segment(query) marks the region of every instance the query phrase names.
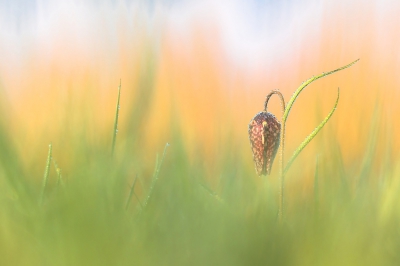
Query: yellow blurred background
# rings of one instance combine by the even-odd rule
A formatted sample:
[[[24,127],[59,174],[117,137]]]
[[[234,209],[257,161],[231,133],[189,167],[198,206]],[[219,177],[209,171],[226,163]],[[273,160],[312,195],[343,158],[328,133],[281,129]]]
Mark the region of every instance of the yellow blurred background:
[[[338,86],[340,90],[339,105],[331,120],[312,143],[303,151],[295,165],[303,167],[305,175],[298,182],[306,193],[314,172],[316,156],[329,160],[330,156],[322,146],[332,144],[341,150],[344,165],[357,169],[356,164],[367,151],[372,136],[378,143],[373,170],[377,177],[382,169],[380,159],[386,156],[393,162],[399,157],[400,142],[397,118],[400,113],[399,101],[400,39],[400,4],[393,1],[331,1],[298,3],[294,0],[280,3],[251,1],[252,5],[239,1],[203,2],[173,1],[168,4],[155,1],[135,3],[119,2],[95,4],[89,1],[78,3],[66,3],[57,0],[52,4],[38,1],[28,20],[16,23],[6,15],[8,8],[1,10],[3,17],[0,36],[0,82],[3,95],[2,104],[6,120],[24,162],[32,169],[43,170],[37,161],[45,161],[48,143],[53,141],[54,155],[66,169],[73,154],[69,144],[83,134],[91,144],[111,142],[112,129],[118,86],[121,78],[122,85],[120,117],[117,150],[128,143],[130,124],[135,123],[129,114],[139,104],[141,122],[130,128],[138,131],[140,139],[134,148],[139,150],[144,162],[142,171],[151,172],[154,166],[155,154],[160,152],[178,128],[190,158],[201,161],[210,172],[210,182],[218,173],[223,153],[230,152],[241,158],[252,168],[253,163],[247,133],[247,124],[255,114],[262,110],[265,96],[273,89],[280,89],[287,101],[301,82],[315,75],[341,67],[360,57],[359,62],[350,68],[317,81],[304,90],[293,107],[287,123],[286,158],[330,111],[334,104]],[[269,108],[280,120],[280,107],[277,99],[273,99]],[[375,122],[379,130],[376,137],[371,130]],[[277,158],[272,172],[278,173]]]

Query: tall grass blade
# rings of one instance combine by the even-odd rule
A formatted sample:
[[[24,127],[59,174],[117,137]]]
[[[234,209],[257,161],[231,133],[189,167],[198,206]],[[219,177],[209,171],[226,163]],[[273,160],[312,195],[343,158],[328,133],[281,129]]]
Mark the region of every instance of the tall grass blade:
[[[146,207],[151,196],[156,182],[157,182],[159,174],[160,169],[163,161],[166,154],[166,151],[170,144],[168,143],[167,142],[164,148],[163,154],[161,158],[160,162],[158,162],[158,154],[157,154],[155,171],[154,171],[151,184],[148,195],[146,198],[145,202],[143,204],[143,208]]]
[[[343,157],[342,150],[337,139],[335,138],[336,139],[331,138],[332,143],[336,143],[332,146],[332,159],[336,169],[337,169],[337,175],[338,173],[340,177],[341,187],[341,192],[344,198],[348,199],[351,194],[351,191],[347,175],[346,174],[346,170]]]
[[[57,174],[57,180],[56,187],[58,188],[61,183],[62,185],[62,179],[61,170],[58,166],[58,165],[54,159],[52,160]]]
[[[379,119],[381,116],[378,107],[376,105],[373,115],[369,132],[369,139],[366,150],[364,154],[365,154],[362,161],[360,177],[359,176],[358,187],[359,187],[365,183],[368,179],[370,177],[374,159],[375,159],[376,151],[378,144],[378,140],[379,130],[381,127]]]
[[[120,103],[121,85],[121,79],[120,82],[118,89],[118,95],[117,100],[116,111],[114,125],[113,131],[112,148],[112,154],[114,154],[114,153],[116,138],[118,131],[118,121],[119,115]]]
[[[283,118],[284,123],[285,123],[287,119],[291,109],[295,101],[302,90],[310,84],[315,81],[321,78],[350,67],[351,66],[360,60],[361,59],[357,59],[349,64],[334,70],[328,72],[324,72],[321,74],[310,78],[301,84],[299,88],[295,91],[288,103],[287,103]]]
[[[288,170],[293,162],[300,153],[306,146],[317,134],[323,127],[328,121],[331,117],[336,109],[339,100],[340,92],[339,87],[338,90],[338,95],[334,106],[330,113],[328,115],[313,131],[301,144],[295,151],[285,168],[284,172],[284,176]]]
[[[135,185],[138,177],[137,174],[132,185],[130,191],[126,204],[125,209],[127,210],[130,204],[131,199],[134,193],[134,191]],[[139,203],[141,206],[140,200]]]
[[[317,154],[316,160],[316,164],[314,178],[314,199],[315,213],[319,214],[318,213],[319,209],[319,157]]]
[[[26,175],[23,164],[17,151],[13,144],[11,130],[7,126],[7,124],[3,122],[2,117],[3,114],[0,111],[0,168],[2,173],[0,175],[0,179],[4,178],[8,185],[8,186],[15,195],[25,195],[19,199],[26,199],[26,203],[30,204],[33,199],[37,199],[37,195],[33,192],[35,191],[26,179]],[[2,107],[3,107],[3,98],[0,98]]]
[[[40,199],[40,204],[44,203],[43,202],[45,192],[48,181],[49,174],[51,161],[52,155],[52,145],[50,142],[49,147],[48,155],[47,159],[46,166],[43,179],[42,188]]]
[[[204,189],[208,194],[209,195],[216,199],[218,201],[222,203],[223,201],[215,191],[214,191],[206,185],[199,182],[200,187]]]

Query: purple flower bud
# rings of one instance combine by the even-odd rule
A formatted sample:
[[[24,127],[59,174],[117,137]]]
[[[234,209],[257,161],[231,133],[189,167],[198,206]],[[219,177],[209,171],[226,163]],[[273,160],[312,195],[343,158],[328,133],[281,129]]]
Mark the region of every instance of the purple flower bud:
[[[272,164],[276,155],[279,146],[280,140],[280,133],[281,125],[274,115],[268,112],[264,111],[257,113],[255,117],[250,121],[248,130],[249,136],[250,141],[253,154],[253,158],[255,165],[256,171],[258,175],[269,175],[271,170]]]

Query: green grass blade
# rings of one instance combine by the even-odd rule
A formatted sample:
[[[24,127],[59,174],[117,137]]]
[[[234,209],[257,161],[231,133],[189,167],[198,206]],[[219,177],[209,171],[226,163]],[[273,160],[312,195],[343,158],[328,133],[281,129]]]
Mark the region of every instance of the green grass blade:
[[[315,171],[314,178],[314,201],[315,213],[318,213],[319,209],[319,157],[317,154],[316,161]]]
[[[296,90],[287,104],[286,107],[283,117],[283,122],[285,123],[289,114],[290,111],[295,101],[302,90],[310,84],[315,81],[321,78],[329,75],[344,69],[348,68],[360,60],[361,59],[358,59],[349,64],[329,72],[324,72],[321,74],[310,78],[301,84],[299,88]]]
[[[57,181],[56,186],[57,188],[61,185],[60,184],[64,183],[62,181],[61,169],[58,166],[57,162],[53,159],[52,162],[53,160],[54,167],[56,171],[57,175]]]
[[[47,159],[46,166],[43,179],[41,195],[40,199],[40,203],[44,202],[43,201],[46,188],[48,181],[49,174],[51,161],[52,155],[52,145],[50,142],[49,147],[48,155]]]
[[[138,177],[137,174],[132,185],[130,191],[126,204],[125,209],[127,210],[129,207],[130,202],[132,197],[134,193],[134,191],[135,185]],[[141,204],[139,200],[140,206]]]
[[[118,132],[118,121],[120,105],[120,101],[121,87],[121,81],[120,79],[120,84],[118,88],[118,95],[117,100],[116,111],[114,125],[113,131],[112,148],[112,154],[114,153],[116,138],[116,136]]]
[[[317,134],[323,127],[328,121],[331,117],[336,109],[339,99],[340,92],[338,87],[338,95],[334,106],[330,113],[328,115],[313,131],[301,144],[295,151],[285,168],[284,173],[285,175],[288,170],[293,162],[300,153],[306,146]]]
[[[158,162],[158,154],[157,154],[155,171],[154,172],[151,185],[149,191],[148,195],[144,203],[143,202],[143,207],[146,207],[153,191],[156,182],[157,182],[160,169],[164,158],[166,154],[166,151],[170,144],[168,143],[166,143],[163,154],[161,158],[160,162]]]
[[[359,188],[363,185],[365,185],[365,182],[370,178],[371,172],[373,165],[373,161],[377,159],[375,157],[377,153],[376,150],[378,147],[378,143],[379,129],[383,128],[380,123],[380,119],[382,116],[379,111],[379,106],[375,106],[375,109],[371,119],[371,125],[369,131],[368,129],[369,134],[368,139],[369,139],[362,161],[360,174],[357,187]]]
[[[200,187],[204,189],[207,193],[218,201],[222,203],[223,203],[223,201],[216,192],[211,189],[207,186],[206,185],[199,182]]]

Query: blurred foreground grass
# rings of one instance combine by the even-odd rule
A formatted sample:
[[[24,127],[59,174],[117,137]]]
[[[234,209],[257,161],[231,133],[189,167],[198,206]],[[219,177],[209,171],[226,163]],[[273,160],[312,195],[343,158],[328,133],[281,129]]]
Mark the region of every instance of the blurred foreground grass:
[[[337,142],[331,141],[329,145],[319,145],[320,157],[302,158],[315,169],[312,193],[303,198],[301,187],[288,189],[284,222],[279,224],[277,217],[278,206],[277,163],[273,166],[273,175],[261,179],[256,176],[250,158],[238,153],[230,142],[222,143],[218,161],[211,172],[202,153],[190,159],[178,126],[172,125],[168,148],[156,182],[146,205],[146,201],[151,185],[151,173],[141,172],[135,185],[135,192],[126,208],[131,186],[138,174],[135,170],[145,162],[144,157],[154,157],[154,168],[156,155],[138,147],[141,140],[139,117],[145,112],[143,103],[137,102],[132,104],[128,138],[117,136],[115,156],[111,156],[111,126],[103,141],[90,141],[91,137],[84,134],[90,125],[82,123],[80,129],[68,139],[68,153],[63,155],[61,141],[53,143],[53,158],[61,169],[62,181],[57,185],[57,173],[52,162],[50,166],[49,181],[41,201],[41,180],[46,164],[46,156],[37,156],[30,161],[35,167],[24,164],[14,144],[13,133],[6,126],[6,117],[2,121],[0,133],[0,265],[269,265],[397,265],[400,261],[400,181],[400,165],[390,154],[390,138],[385,148],[387,156],[376,156],[375,129],[381,125],[372,123],[369,148],[349,166],[345,166]],[[300,165],[294,165],[286,181],[287,185],[299,183],[309,173]],[[57,161],[57,157],[67,156],[67,167]],[[377,163],[381,171],[371,171]],[[159,162],[163,151],[162,145],[159,149]],[[31,169],[41,168],[40,174]],[[40,154],[47,152],[44,145]],[[219,174],[210,177],[210,172]]]

